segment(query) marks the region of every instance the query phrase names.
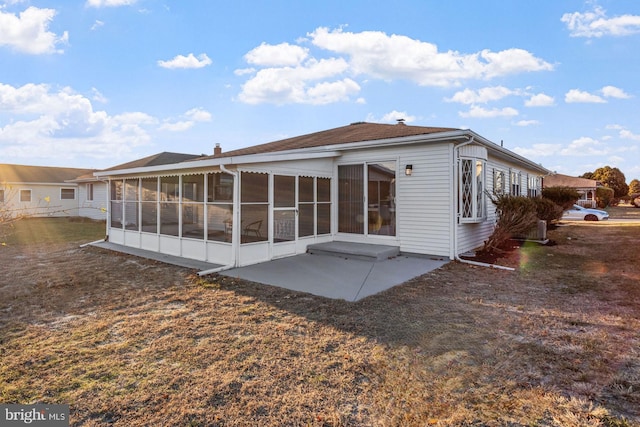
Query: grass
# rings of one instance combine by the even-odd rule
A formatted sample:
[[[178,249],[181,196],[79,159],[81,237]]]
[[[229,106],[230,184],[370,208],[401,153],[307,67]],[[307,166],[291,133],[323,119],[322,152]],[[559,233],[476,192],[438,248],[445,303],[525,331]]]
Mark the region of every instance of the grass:
[[[90,242],[104,237],[105,233],[105,222],[76,217],[58,217],[54,218],[26,218],[3,226],[0,222],[0,243],[13,246],[17,245],[26,246],[37,244],[49,244],[71,242]]]
[[[454,263],[383,293],[352,304],[218,276],[198,278],[189,270],[92,248],[78,248],[78,239],[62,232],[66,238],[1,247],[5,266],[0,276],[0,403],[69,403],[72,426],[219,425],[372,426],[640,426],[640,271],[638,267],[640,225],[604,223],[574,223],[549,231],[556,246],[525,245],[499,262],[518,268],[514,273]]]

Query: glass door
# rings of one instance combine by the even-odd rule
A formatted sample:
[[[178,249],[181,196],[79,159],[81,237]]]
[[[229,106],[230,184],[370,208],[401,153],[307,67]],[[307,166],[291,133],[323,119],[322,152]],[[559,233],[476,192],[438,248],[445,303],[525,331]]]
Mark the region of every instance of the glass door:
[[[367,235],[396,236],[396,161],[386,161],[365,164],[347,165],[338,165],[338,232]]]

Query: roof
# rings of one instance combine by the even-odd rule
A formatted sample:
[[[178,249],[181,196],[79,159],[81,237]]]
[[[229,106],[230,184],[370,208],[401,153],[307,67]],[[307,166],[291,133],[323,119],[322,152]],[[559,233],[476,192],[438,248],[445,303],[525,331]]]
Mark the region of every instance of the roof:
[[[106,171],[110,171],[143,167],[165,165],[178,163],[202,157],[204,156],[200,155],[168,152],[163,152],[122,164],[103,170]]]
[[[385,124],[358,122],[349,125],[290,138],[267,143],[222,153],[221,155],[207,157],[212,158],[268,153],[291,150],[336,145],[341,144],[388,139],[428,134],[459,130],[454,128],[407,126],[402,123],[396,124]]]
[[[588,188],[595,188],[600,185],[598,181],[591,179],[576,177],[560,174],[553,174],[545,177],[544,182],[544,187],[557,187]]]
[[[95,172],[95,169],[85,169],[57,167],[32,166],[8,164],[0,164],[0,183],[64,183],[80,176]]]

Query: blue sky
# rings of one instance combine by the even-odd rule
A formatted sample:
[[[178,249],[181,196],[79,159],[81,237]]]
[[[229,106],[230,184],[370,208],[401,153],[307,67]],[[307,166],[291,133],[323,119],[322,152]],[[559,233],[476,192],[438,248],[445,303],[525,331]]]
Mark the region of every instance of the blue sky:
[[[211,154],[217,142],[225,151],[363,121],[391,123],[402,117],[411,125],[468,128],[559,173],[578,175],[606,165],[619,168],[629,181],[640,176],[640,2],[633,0],[444,1],[428,0],[385,2],[373,0],[264,1],[66,0],[0,0],[0,163],[104,168],[163,151]]]

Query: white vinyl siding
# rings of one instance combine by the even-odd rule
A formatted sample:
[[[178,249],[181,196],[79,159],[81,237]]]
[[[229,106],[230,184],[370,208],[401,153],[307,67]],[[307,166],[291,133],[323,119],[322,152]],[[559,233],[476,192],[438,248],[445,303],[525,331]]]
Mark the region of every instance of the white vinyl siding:
[[[79,216],[97,220],[106,220],[107,192],[107,185],[102,182],[94,182],[96,183],[81,184],[78,188],[78,203],[79,207],[78,212]],[[88,191],[90,185],[92,188],[92,198],[89,198]]]

